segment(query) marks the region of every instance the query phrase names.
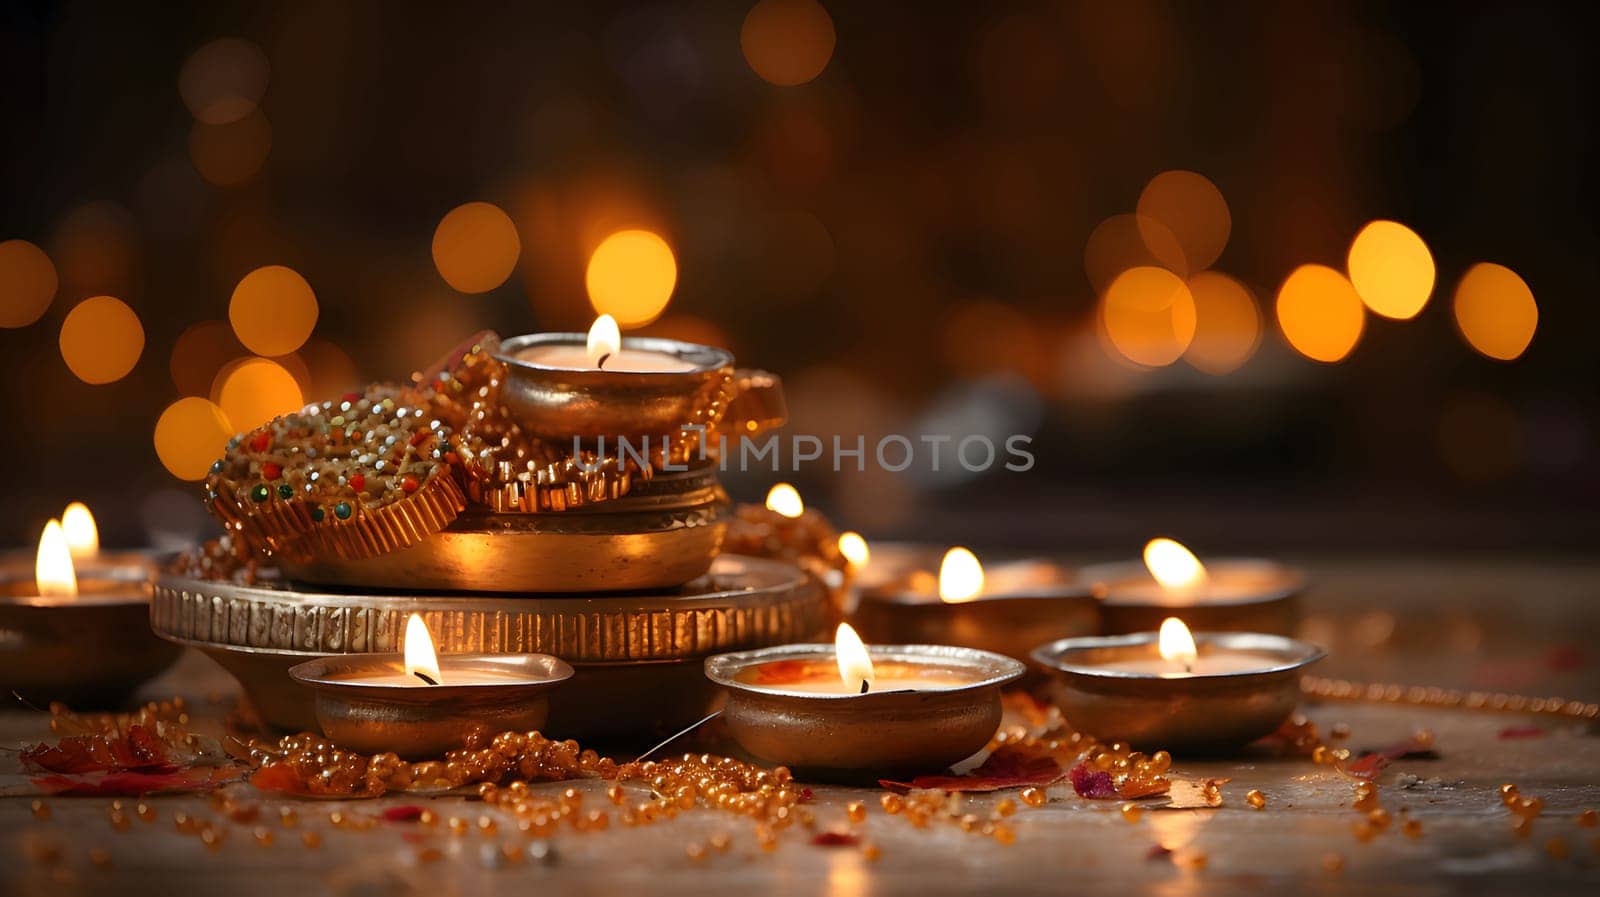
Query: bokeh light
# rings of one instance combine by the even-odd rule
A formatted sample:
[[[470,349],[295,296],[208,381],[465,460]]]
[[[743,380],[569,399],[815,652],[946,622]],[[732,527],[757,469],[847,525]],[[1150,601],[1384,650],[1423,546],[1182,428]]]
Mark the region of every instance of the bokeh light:
[[[44,251],[32,243],[22,240],[8,240],[0,243],[0,327],[13,328],[27,326],[40,318],[48,308],[58,288],[58,276],[54,265]]]
[[[257,110],[238,120],[223,124],[196,123],[191,130],[189,141],[190,156],[196,170],[206,181],[219,186],[233,186],[245,183],[256,176],[269,156],[272,142],[272,129],[264,114]]]
[[[677,266],[671,247],[657,234],[644,230],[625,230],[610,235],[596,248],[590,258],[586,273],[586,286],[591,305],[596,313],[610,313],[623,327],[634,327],[648,323],[660,315],[670,300],[677,278]]]
[[[796,86],[813,80],[825,69],[834,51],[836,36],[832,19],[824,8],[814,0],[761,0],[746,15],[740,33],[740,43],[745,58],[753,71],[766,81],[779,86]]]
[[[1153,367],[1169,365],[1181,357],[1196,334],[1196,309],[1194,300],[1183,279],[1165,269],[1148,266],[1131,268],[1117,277],[1103,297],[1100,310],[1102,325],[1112,345],[1123,357],[1137,364]]]
[[[499,207],[487,202],[470,202],[454,208],[442,218],[433,236],[432,255],[439,273],[450,286],[460,292],[470,294],[483,293],[500,287],[513,273],[520,255],[521,246],[513,220]]]
[[[1190,277],[1187,284],[1195,306],[1196,324],[1194,337],[1183,357],[1190,365],[1203,372],[1214,375],[1223,375],[1236,370],[1252,357],[1259,345],[1261,333],[1261,317],[1255,298],[1249,289],[1233,277],[1215,271],[1205,271]]]
[[[1514,271],[1502,265],[1484,262],[1473,265],[1461,279],[1454,296],[1454,316],[1461,334],[1474,349],[1490,358],[1508,361],[1520,357],[1531,342],[1538,325],[1538,307],[1530,288]]]
[[[238,38],[223,38],[205,44],[189,56],[179,72],[179,93],[193,116],[200,122],[216,125],[239,121],[255,110],[268,86],[270,67],[265,53],[253,43]]]
[[[1394,221],[1378,220],[1368,224],[1358,233],[1349,250],[1347,268],[1350,281],[1363,302],[1374,312],[1385,317],[1404,320],[1415,317],[1427,303],[1435,282],[1435,264],[1429,249],[1419,235],[1404,225]]]
[[[1280,328],[1291,346],[1307,358],[1328,363],[1340,361],[1352,351],[1362,335],[1365,321],[1365,307],[1350,282],[1339,272],[1326,266],[1310,264],[1297,267],[1283,283],[1277,295],[1276,312]]]
[[[1174,170],[1160,173],[1150,180],[1139,197],[1137,208],[1141,233],[1148,247],[1166,267],[1181,273],[1193,273],[1207,268],[1219,257],[1226,245],[1231,231],[1231,214],[1226,201],[1217,186],[1204,176],[1192,171]],[[1150,221],[1159,222],[1175,237],[1181,253],[1174,255],[1168,247],[1165,234],[1150,227]]]
[[[285,266],[273,265],[259,268],[246,275],[235,288],[229,306],[229,318],[235,334],[244,346],[258,355],[273,356],[288,354],[301,346],[312,332],[318,317],[318,303],[310,285],[300,274]]]
[[[216,320],[196,322],[182,332],[175,342],[169,362],[169,368],[173,382],[179,394],[185,396],[207,396],[219,371],[232,360],[246,353],[245,348],[237,339],[228,323]]]
[[[349,355],[339,346],[327,340],[313,337],[295,354],[304,364],[309,377],[302,382],[302,392],[307,401],[319,401],[333,398],[358,389],[364,385],[356,365]]]
[[[89,202],[75,208],[61,219],[53,233],[49,252],[58,272],[60,293],[69,299],[101,295],[131,296],[137,285],[139,240],[133,216],[126,208],[114,202],[101,200]]]
[[[144,330],[137,314],[125,302],[110,296],[96,296],[79,303],[68,314],[62,324],[59,340],[61,354],[68,367],[79,379],[91,384],[102,384],[114,382],[127,375],[134,367],[142,354],[145,338]]]
[[[211,464],[223,455],[228,441],[236,432],[222,409],[208,399],[192,396],[179,399],[164,410],[157,421],[154,432],[154,445],[158,457],[167,470],[180,479],[195,481],[205,478]]]
[[[305,404],[299,382],[286,367],[271,359],[254,357],[228,367],[219,375],[223,378],[217,393],[219,405],[236,432],[247,432],[278,416],[298,410]]]
[[[1164,259],[1182,258],[1183,251],[1175,236],[1161,222],[1131,214],[1122,214],[1106,219],[1093,230],[1086,241],[1084,252],[1084,271],[1096,294],[1103,294],[1120,274],[1131,268],[1141,266],[1166,266]]]
[[[1039,326],[1038,320],[1015,306],[991,300],[962,303],[951,310],[942,323],[940,343],[944,362],[949,369],[963,379],[974,379],[988,375],[1004,373],[1017,374],[1037,385],[1048,384],[1053,360],[1046,330]]]

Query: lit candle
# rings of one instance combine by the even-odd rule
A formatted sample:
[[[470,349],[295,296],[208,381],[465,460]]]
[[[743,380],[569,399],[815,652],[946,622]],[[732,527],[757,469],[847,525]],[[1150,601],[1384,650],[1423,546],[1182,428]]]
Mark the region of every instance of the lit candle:
[[[850,625],[841,623],[836,631],[833,664],[823,660],[796,665],[789,661],[779,661],[774,664],[754,667],[748,673],[747,683],[756,688],[770,687],[780,691],[822,695],[865,695],[892,691],[945,689],[963,687],[971,683],[971,678],[958,676],[939,668],[901,662],[875,664],[864,642]]]
[[[99,552],[99,538],[95,519],[87,506],[81,502],[72,502],[65,509],[60,519],[60,523],[73,559],[79,561],[95,558]]]
[[[1135,673],[1147,673],[1169,678],[1237,673],[1264,669],[1276,663],[1272,656],[1251,652],[1220,649],[1200,654],[1191,631],[1179,618],[1171,617],[1164,620],[1159,631],[1157,644],[1159,657],[1144,657],[1112,660],[1103,664],[1104,669]]]
[[[791,485],[787,483],[778,483],[770,488],[765,501],[765,507],[769,510],[789,519],[799,519],[805,512],[804,504],[797,490]]]
[[[1247,631],[1286,633],[1292,630],[1295,618],[1295,599],[1304,586],[1304,576],[1297,570],[1267,560],[1246,558],[1214,558],[1204,562],[1177,540],[1163,537],[1150,540],[1143,550],[1143,562],[1099,565],[1084,568],[1081,573],[1101,598],[1106,632],[1115,633],[1149,631],[1180,608],[1188,624],[1199,631]]]
[[[696,366],[669,353],[628,347],[622,339],[617,322],[610,314],[602,314],[593,322],[583,346],[569,343],[547,343],[520,349],[514,356],[517,360],[544,368],[580,371],[604,371],[621,373],[684,372],[695,370]]]
[[[78,584],[71,551],[61,521],[52,518],[46,525],[41,535],[36,556],[35,571],[35,583],[39,596],[55,598],[74,598],[78,593]]]
[[[527,681],[527,677],[514,670],[485,668],[474,665],[458,665],[451,663],[451,655],[445,655],[446,662],[442,667],[434,642],[423,618],[414,612],[408,618],[403,644],[403,668],[371,668],[333,675],[334,679],[352,684],[408,687],[483,686],[504,685]]]
[[[851,573],[858,573],[870,563],[871,552],[868,543],[858,532],[848,531],[839,536],[837,544],[841,554],[845,559]]]

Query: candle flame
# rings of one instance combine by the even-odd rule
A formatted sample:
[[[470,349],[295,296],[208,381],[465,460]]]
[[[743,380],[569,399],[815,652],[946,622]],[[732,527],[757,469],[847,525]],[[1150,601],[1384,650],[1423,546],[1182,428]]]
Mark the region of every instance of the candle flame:
[[[586,346],[589,363],[597,368],[602,368],[606,359],[620,350],[621,346],[620,330],[616,320],[611,314],[601,314],[594,322],[588,333]]]
[[[1167,617],[1161,624],[1158,640],[1159,653],[1164,660],[1183,664],[1186,669],[1192,665],[1197,657],[1197,646],[1190,630],[1181,620],[1175,617]]]
[[[804,512],[804,504],[797,490],[791,485],[787,483],[779,483],[770,488],[765,505],[767,509],[789,518],[799,518]]]
[[[1205,567],[1192,552],[1179,542],[1169,538],[1156,538],[1149,541],[1145,547],[1143,556],[1146,566],[1150,573],[1165,590],[1179,594],[1188,594],[1204,586],[1208,577]]]
[[[37,590],[42,597],[75,597],[78,592],[77,582],[70,548],[61,521],[52,518],[45,527],[41,536],[36,557],[35,577]]]
[[[841,623],[836,631],[835,645],[838,666],[841,678],[845,686],[853,692],[868,693],[875,677],[873,665],[865,644],[853,628],[848,623]]]
[[[938,586],[940,600],[946,603],[961,603],[973,600],[982,593],[984,585],[984,573],[980,562],[970,550],[958,546],[948,550],[941,563]]]
[[[870,550],[867,542],[859,533],[848,531],[840,535],[838,542],[838,548],[848,563],[851,570],[859,570],[865,567],[870,559]]]
[[[99,539],[95,519],[87,506],[81,502],[73,502],[65,508],[60,520],[71,555],[76,560],[96,557],[99,547]]]
[[[434,684],[441,684],[443,680],[440,673],[436,651],[431,635],[423,619],[419,614],[413,613],[408,618],[404,640],[404,650],[405,672],[407,676],[415,676],[421,681],[424,676]]]

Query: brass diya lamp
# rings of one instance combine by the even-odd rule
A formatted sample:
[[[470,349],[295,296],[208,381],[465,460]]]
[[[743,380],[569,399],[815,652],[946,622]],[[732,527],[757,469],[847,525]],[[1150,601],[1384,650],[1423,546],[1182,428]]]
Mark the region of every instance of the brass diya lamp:
[[[930,645],[865,646],[849,624],[840,624],[834,644],[795,644],[718,655],[705,660],[705,675],[727,692],[722,716],[730,735],[746,753],[764,762],[785,765],[812,779],[854,782],[940,771],[973,755],[986,745],[1001,723],[1001,687],[1023,675],[1024,665],[1008,657],[968,648]]]
[[[144,567],[126,560],[112,565],[89,562],[79,528],[78,549],[86,559],[83,576],[78,574],[67,532],[60,521],[51,519],[42,533],[32,575],[20,575],[10,570],[0,581],[0,683],[26,700],[41,705],[54,701],[101,706],[115,704],[174,663],[180,649],[155,637],[150,630],[146,577]]]
[[[1275,633],[1283,636],[1292,633],[1298,618],[1298,602],[1307,582],[1303,571],[1270,560],[1247,558],[1212,558],[1203,563],[1183,545],[1169,538],[1156,538],[1146,545],[1143,562],[1095,565],[1083,568],[1080,575],[1091,585],[1098,600],[1105,634],[1155,631],[1166,616],[1181,615],[1195,630]]]
[[[1045,640],[1099,632],[1096,602],[1087,586],[1069,567],[1038,558],[983,565],[970,550],[960,547],[950,548],[937,563],[938,574],[931,572],[935,555],[931,550],[900,548],[887,552],[873,552],[862,572],[853,621],[871,642],[954,644],[996,653],[1026,662],[1033,648]],[[873,570],[879,564],[890,565],[890,573]]]
[[[1121,741],[1139,747],[1207,754],[1225,753],[1275,731],[1291,716],[1299,700],[1301,673],[1325,655],[1316,645],[1275,634],[1231,632],[1192,632],[1180,619],[1168,617],[1157,632],[1063,639],[1039,646],[1032,654],[1035,662],[1053,672],[1053,700],[1073,727],[1106,742]]]
[[[550,692],[574,675],[571,665],[545,654],[437,654],[423,617],[413,613],[408,619],[403,652],[339,655],[299,663],[288,670],[290,678],[314,692],[316,719],[323,733],[341,747],[365,753],[393,752],[407,759],[434,757],[463,746],[476,734],[544,729],[549,716]]]

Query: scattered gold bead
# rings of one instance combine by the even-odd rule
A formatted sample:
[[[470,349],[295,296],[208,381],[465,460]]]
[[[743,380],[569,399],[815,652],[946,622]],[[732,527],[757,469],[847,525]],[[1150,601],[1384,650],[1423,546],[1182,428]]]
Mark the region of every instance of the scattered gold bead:
[[[1515,837],[1524,838],[1531,834],[1532,825],[1534,821],[1534,817],[1524,816],[1516,816],[1513,820],[1512,827],[1512,831]]]
[[[1263,793],[1259,790],[1251,789],[1246,795],[1246,802],[1253,808],[1257,810],[1261,810],[1265,808],[1267,801]]]
[[[686,845],[685,852],[689,860],[695,862],[700,862],[704,860],[707,852],[705,846],[697,842]]]
[[[158,815],[155,808],[146,803],[142,802],[137,804],[135,812],[137,817],[142,821],[146,823],[151,823],[155,821]]]
[[[274,841],[274,836],[271,830],[263,826],[258,826],[253,831],[253,837],[260,847],[270,847]]]
[[[476,826],[479,832],[486,837],[494,835],[498,830],[498,824],[496,820],[487,815],[480,815],[476,822]]]
[[[1595,809],[1585,809],[1577,816],[1576,823],[1579,827],[1588,828],[1593,828],[1600,823],[1600,816]]]
[[[110,812],[108,817],[112,829],[118,832],[125,832],[129,829],[131,822],[128,816],[119,809]]]
[[[1419,819],[1411,818],[1404,821],[1401,825],[1400,830],[1407,837],[1411,839],[1420,839],[1423,835],[1423,828]]]
[[[881,858],[881,850],[875,843],[867,842],[862,845],[861,852],[864,859],[869,862],[875,862]]]
[[[1129,823],[1137,823],[1142,815],[1142,810],[1138,805],[1131,803],[1124,803],[1120,809],[1120,813],[1123,819]]]
[[[1028,787],[1021,791],[1020,796],[1023,802],[1030,807],[1036,808],[1043,807],[1048,801],[1048,797],[1046,793],[1043,789],[1036,787]]]
[[[900,813],[905,807],[905,799],[896,793],[884,793],[880,798],[880,805],[885,812],[891,815]]]
[[[609,800],[613,805],[622,805],[626,798],[625,790],[619,785],[613,784],[607,788],[606,793]]]
[[[36,799],[32,801],[31,807],[34,818],[40,820],[46,820],[50,818],[52,813],[50,805],[44,801]]]
[[[1003,798],[995,804],[995,815],[1002,817],[1008,817],[1014,814],[1017,810],[1016,802],[1009,798]]]
[[[1357,840],[1362,843],[1370,842],[1376,836],[1377,831],[1371,823],[1365,820],[1352,824],[1352,832]]]
[[[1341,854],[1329,852],[1323,855],[1321,863],[1324,869],[1331,874],[1338,874],[1342,872],[1345,864],[1345,859]]]
[[[304,847],[308,849],[316,849],[320,847],[322,843],[322,837],[317,831],[307,830],[301,833],[301,841]]]
[[[1330,728],[1330,737],[1341,740],[1349,737],[1351,733],[1351,728],[1347,723],[1340,722],[1333,724]]]
[[[992,834],[993,839],[1000,844],[1008,846],[1013,844],[1017,841],[1017,836],[1015,830],[1011,825],[1004,823],[995,824]]]
[[[857,801],[848,803],[846,810],[846,815],[850,822],[859,823],[865,821],[867,814],[866,806],[862,803]]]
[[[719,852],[725,852],[731,848],[731,838],[728,834],[719,832],[714,834],[707,840],[710,847]]]
[[[217,829],[207,826],[200,833],[200,838],[202,842],[208,850],[215,851],[220,849],[223,843],[225,836],[220,833]]]
[[[1509,783],[1500,785],[1499,792],[1503,804],[1510,806],[1515,803],[1519,796],[1519,789],[1515,784]]]
[[[1375,829],[1380,832],[1386,830],[1392,822],[1392,816],[1386,809],[1378,808],[1368,812],[1368,819]]]
[[[1541,814],[1545,804],[1541,798],[1533,797],[1519,797],[1510,807],[1512,813],[1517,816],[1532,819],[1537,817]]]
[[[466,820],[459,817],[452,816],[447,821],[447,826],[452,834],[458,836],[464,835],[469,831],[470,827]]]
[[[428,826],[433,826],[438,823],[439,817],[431,810],[425,809],[419,814],[418,821],[421,825]]]

